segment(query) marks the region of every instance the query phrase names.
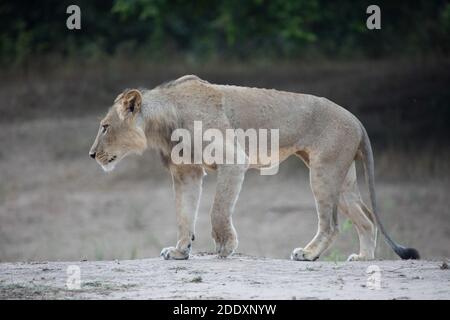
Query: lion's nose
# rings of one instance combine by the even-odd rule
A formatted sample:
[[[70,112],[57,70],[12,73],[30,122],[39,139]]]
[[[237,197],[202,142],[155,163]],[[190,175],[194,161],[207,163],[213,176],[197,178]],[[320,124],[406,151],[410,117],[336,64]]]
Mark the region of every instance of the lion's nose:
[[[92,159],[95,159],[96,155],[96,152],[90,152],[89,155]]]

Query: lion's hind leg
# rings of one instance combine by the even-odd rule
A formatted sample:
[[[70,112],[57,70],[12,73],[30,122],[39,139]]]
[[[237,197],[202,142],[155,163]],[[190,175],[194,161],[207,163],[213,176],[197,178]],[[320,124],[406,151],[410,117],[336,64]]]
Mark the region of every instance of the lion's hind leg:
[[[358,234],[360,245],[360,250],[359,254],[353,254],[349,256],[348,261],[373,260],[375,257],[375,253],[377,234],[377,228],[374,222],[372,213],[367,207],[362,200],[357,183],[355,163],[353,162],[350,168],[343,185],[338,207],[340,212],[346,215],[352,222]]]
[[[347,153],[337,153],[333,150],[311,156],[307,159],[301,154],[296,154],[306,162],[310,169],[310,184],[315,199],[318,218],[318,229],[316,234],[312,240],[303,248],[297,248],[292,252],[291,257],[294,260],[306,261],[316,260],[324,250],[326,250],[333,241],[338,232],[338,227],[337,210],[340,190],[349,168],[354,158],[353,154]]]

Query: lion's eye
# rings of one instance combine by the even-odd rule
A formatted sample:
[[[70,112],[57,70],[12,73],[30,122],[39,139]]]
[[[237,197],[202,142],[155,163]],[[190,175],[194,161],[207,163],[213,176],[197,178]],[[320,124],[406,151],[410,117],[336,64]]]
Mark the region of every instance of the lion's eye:
[[[110,125],[104,124],[106,125],[102,125],[102,133],[105,134],[106,133],[109,126]]]

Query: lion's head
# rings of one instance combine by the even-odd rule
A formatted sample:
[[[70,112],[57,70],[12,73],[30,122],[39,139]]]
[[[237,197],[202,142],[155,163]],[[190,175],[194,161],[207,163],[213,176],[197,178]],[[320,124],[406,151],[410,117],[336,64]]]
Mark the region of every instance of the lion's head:
[[[147,147],[147,141],[145,133],[145,124],[141,112],[142,100],[142,96],[139,90],[133,89],[125,91],[116,98],[113,105],[100,123],[100,127],[95,140],[89,152],[89,156],[97,161],[105,171],[111,171],[119,161],[129,154],[134,153],[142,153]]]

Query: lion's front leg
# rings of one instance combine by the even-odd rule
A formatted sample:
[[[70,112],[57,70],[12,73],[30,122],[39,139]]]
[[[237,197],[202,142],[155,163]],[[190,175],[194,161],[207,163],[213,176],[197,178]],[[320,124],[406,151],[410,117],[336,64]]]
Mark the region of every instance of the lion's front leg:
[[[220,257],[226,257],[233,253],[238,245],[237,234],[232,223],[232,214],[241,189],[242,183],[244,179],[246,168],[244,165],[223,165],[218,168],[218,174],[216,192],[213,205],[211,211],[212,235],[216,246],[216,251]]]
[[[180,260],[189,258],[195,231],[195,224],[202,188],[202,181],[204,174],[202,167],[192,166],[171,166],[170,170],[172,174],[173,185],[175,196],[176,210],[178,233],[177,237],[178,239],[176,246],[164,248],[161,253],[165,260],[174,259]]]

